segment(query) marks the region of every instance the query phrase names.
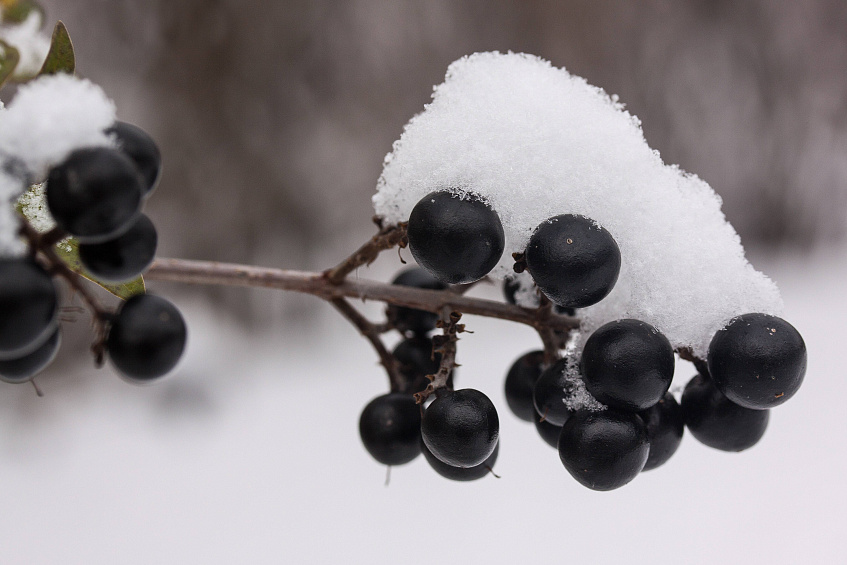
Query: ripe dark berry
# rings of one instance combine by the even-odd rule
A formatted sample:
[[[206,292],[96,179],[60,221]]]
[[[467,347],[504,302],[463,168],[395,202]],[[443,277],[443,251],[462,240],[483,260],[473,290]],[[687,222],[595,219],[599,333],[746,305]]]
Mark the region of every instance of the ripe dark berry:
[[[364,409],[359,420],[359,430],[361,439],[365,447],[374,459],[385,465],[401,465],[412,461],[420,452],[420,427],[421,423],[420,408],[411,394],[390,393],[374,398]]]
[[[422,336],[416,336],[401,341],[394,350],[393,354],[398,363],[399,372],[404,381],[404,387],[400,392],[414,393],[422,391],[431,382],[425,376],[434,374],[438,371],[442,355],[438,352],[433,358],[433,344],[430,338]]]
[[[80,244],[79,249],[80,259],[87,270],[101,280],[106,281],[123,281],[132,279],[143,273],[150,265],[154,259],[157,246],[157,232],[152,222],[146,215],[141,214],[126,232],[115,238],[102,243]]]
[[[779,317],[758,313],[751,313],[736,317],[724,328],[717,332],[711,342],[708,353],[708,366],[711,377],[718,389],[734,403],[750,409],[766,409],[780,405],[795,394],[803,382],[807,361],[806,347],[803,338],[793,326]]]
[[[572,391],[573,383],[566,378],[567,357],[559,360],[543,372],[538,379],[533,390],[533,400],[536,413],[554,426],[562,426],[572,413],[564,402],[564,398]]]
[[[544,351],[532,351],[518,358],[508,371],[505,382],[505,395],[510,410],[519,418],[526,421],[534,421],[536,413],[533,402],[533,391],[536,383],[542,372],[541,366],[544,360]]]
[[[667,338],[652,326],[639,320],[625,319],[606,324],[595,331],[586,342],[581,360],[581,368],[587,390],[600,402],[623,410],[636,411],[644,410],[657,403],[668,390],[674,373],[674,358],[673,349]]]
[[[456,481],[472,481],[482,478],[491,474],[499,453],[499,440],[493,452],[484,462],[472,467],[465,468],[452,466],[443,462],[433,455],[421,439],[421,450],[425,458],[431,467],[440,475],[448,479]]]
[[[559,439],[558,448],[561,461],[570,474],[583,485],[594,490],[605,491],[618,488],[628,483],[640,473],[646,463],[650,449],[646,426],[637,414],[608,409],[600,412],[578,411],[572,415],[564,425]]]
[[[19,383],[26,382],[50,364],[58,351],[61,341],[61,333],[58,326],[45,343],[34,351],[20,358],[0,361],[0,380],[10,383]]]
[[[56,290],[51,277],[42,267],[29,257],[0,259],[0,359],[18,359],[32,352],[43,344],[50,336],[55,328],[58,302]]]
[[[565,214],[548,219],[539,225],[531,237],[525,255],[527,268],[538,286],[551,301],[563,307],[582,308],[596,303],[608,295],[616,283],[621,265],[620,250],[611,234],[592,220],[583,216]]]
[[[434,329],[438,318],[437,314],[412,308],[389,305],[387,311],[389,321],[402,333],[411,332],[417,334],[425,334]],[[436,279],[425,269],[418,267],[414,267],[403,271],[393,280],[392,284],[432,290],[446,290],[446,285]]]
[[[499,420],[495,407],[487,396],[474,388],[455,391],[442,390],[426,410],[422,419],[421,431],[424,442],[433,455],[443,462],[453,466],[467,468],[476,466],[486,461],[495,449],[499,436]]]
[[[110,358],[118,370],[131,380],[148,381],[165,375],[177,364],[185,348],[187,330],[183,318],[175,306],[168,301],[155,295],[143,294],[134,296],[125,302],[112,323],[107,340],[107,347]]]
[[[142,194],[142,179],[132,161],[117,150],[99,147],[74,151],[65,162],[53,168],[49,174],[46,187],[46,198],[51,215],[61,227],[84,243],[97,243],[113,238],[130,228],[140,209]]]
[[[639,413],[647,428],[650,447],[648,459],[643,470],[647,471],[658,467],[665,463],[677,450],[681,442],[684,429],[684,416],[681,408],[671,393],[666,393],[660,401],[650,408]]]
[[[446,192],[432,192],[416,204],[411,213],[407,231],[410,249],[417,262],[443,283],[456,284],[470,283],[483,277],[497,264],[504,250],[505,240],[503,228],[496,212],[474,195],[462,197]]]
[[[681,405],[686,426],[694,437],[707,446],[724,451],[739,452],[749,448],[756,444],[764,434],[769,420],[769,410],[756,410],[742,407],[734,403],[721,393],[710,379],[697,375],[686,385],[682,398]]]
[[[547,444],[554,448],[558,448],[558,443],[562,428],[562,426],[557,426],[547,421],[548,420],[541,421],[541,417],[535,414],[533,420],[538,433]]]
[[[152,192],[156,185],[160,176],[162,163],[160,150],[150,135],[142,129],[126,122],[116,121],[114,125],[105,132],[115,137],[119,150],[131,159],[145,181],[143,186],[145,194]]]

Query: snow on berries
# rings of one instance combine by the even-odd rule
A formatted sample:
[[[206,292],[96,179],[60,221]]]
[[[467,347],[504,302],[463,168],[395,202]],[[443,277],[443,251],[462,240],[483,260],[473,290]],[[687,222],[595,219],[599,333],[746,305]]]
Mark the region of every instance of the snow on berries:
[[[585,216],[609,233],[621,251],[620,275],[606,298],[578,312],[586,334],[608,322],[624,318],[639,319],[659,329],[675,348],[687,347],[704,359],[713,335],[735,316],[754,311],[779,316],[783,306],[775,284],[746,261],[739,237],[721,212],[721,200],[704,181],[672,165],[666,165],[645,140],[638,119],[626,112],[618,99],[541,59],[527,54],[476,53],[452,63],[425,110],[409,122],[387,158],[373,201],[376,213],[392,223],[408,221],[414,207],[428,193],[448,191],[461,198],[482,200],[496,212],[505,234],[505,249],[489,276],[500,279],[513,274],[513,253],[524,253],[533,233],[549,219],[564,214]]]

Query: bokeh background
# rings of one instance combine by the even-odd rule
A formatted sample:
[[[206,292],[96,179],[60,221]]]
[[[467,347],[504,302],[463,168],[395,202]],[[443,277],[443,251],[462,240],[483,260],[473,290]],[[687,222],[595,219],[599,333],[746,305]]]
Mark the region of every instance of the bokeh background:
[[[156,387],[138,388],[119,381],[108,367],[96,372],[84,352],[90,336],[84,319],[65,326],[66,344],[56,365],[38,379],[47,396],[38,399],[28,387],[2,386],[0,401],[0,561],[11,563],[254,563],[527,562],[531,559],[654,562],[836,562],[844,557],[846,420],[836,401],[846,392],[840,355],[844,338],[847,206],[847,4],[841,0],[638,0],[634,1],[448,0],[259,1],[242,0],[43,0],[50,21],[63,19],[75,43],[79,74],[98,82],[116,102],[120,117],[152,132],[164,154],[165,174],[147,212],[158,225],[161,254],[304,269],[325,269],[373,233],[370,200],[384,157],[410,117],[421,110],[451,61],[478,50],[533,52],[615,94],[642,120],[647,140],[666,160],[702,177],[724,198],[724,208],[756,266],[775,278],[785,293],[788,319],[805,335],[811,355],[807,382],[794,401],[774,412],[766,439],[742,456],[711,451],[688,436],[670,464],[613,493],[592,493],[574,483],[532,428],[509,415],[500,388],[510,362],[538,344],[523,328],[476,319],[460,350],[460,386],[479,387],[500,407],[504,443],[498,470],[503,477],[468,485],[448,484],[419,461],[393,471],[390,487],[357,440],[358,412],[386,387],[369,346],[324,305],[313,299],[263,291],[150,285],[183,308],[192,330],[188,356],[174,375]],[[383,258],[362,276],[388,279],[400,266],[396,256]],[[694,370],[683,363],[673,384],[683,386]],[[498,289],[480,288],[480,296],[497,297]]]

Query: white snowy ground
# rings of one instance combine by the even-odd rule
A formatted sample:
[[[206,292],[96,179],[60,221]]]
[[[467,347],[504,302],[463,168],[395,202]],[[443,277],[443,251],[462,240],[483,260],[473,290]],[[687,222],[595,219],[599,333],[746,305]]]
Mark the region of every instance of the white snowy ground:
[[[211,308],[181,303],[191,326],[190,352],[178,373],[161,386],[137,388],[111,377],[109,370],[41,379],[48,396],[31,403],[31,387],[0,387],[0,563],[126,564],[215,563],[843,563],[847,522],[847,383],[845,372],[847,249],[756,263],[779,282],[787,306],[786,317],[805,335],[810,359],[805,385],[793,400],[774,411],[765,438],[747,453],[729,454],[706,448],[688,435],[671,462],[612,493],[595,493],[574,482],[531,426],[510,416],[501,389],[504,372],[517,355],[537,346],[533,333],[508,323],[467,318],[473,331],[461,341],[459,386],[480,388],[492,397],[500,412],[502,447],[496,471],[503,476],[460,485],[440,478],[421,458],[392,472],[390,487],[384,487],[385,469],[372,461],[359,443],[357,425],[360,409],[386,386],[372,353],[363,340],[325,308],[320,312],[328,327],[318,336],[292,334],[258,338],[214,317]],[[684,384],[694,371],[684,363],[674,385]]]

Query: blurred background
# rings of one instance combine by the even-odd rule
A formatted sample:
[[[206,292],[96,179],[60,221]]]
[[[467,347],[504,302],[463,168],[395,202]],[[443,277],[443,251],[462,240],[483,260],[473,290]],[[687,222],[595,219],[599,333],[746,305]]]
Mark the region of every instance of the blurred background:
[[[69,330],[59,363],[39,380],[48,395],[39,400],[25,387],[2,386],[0,454],[13,487],[0,488],[6,523],[0,530],[0,558],[5,562],[94,562],[281,562],[389,562],[401,554],[412,564],[433,555],[446,562],[520,562],[520,556],[620,557],[693,562],[794,562],[802,557],[832,563],[845,520],[844,455],[844,418],[820,407],[845,390],[836,353],[843,347],[840,298],[847,262],[847,3],[842,0],[639,0],[635,1],[551,0],[277,0],[43,0],[50,21],[64,20],[75,43],[78,73],[100,84],[116,102],[121,119],[142,125],[159,142],[165,161],[164,177],[147,210],[159,229],[161,255],[306,269],[330,267],[373,233],[371,199],[384,158],[410,118],[422,109],[451,61],[477,50],[534,52],[616,95],[642,120],[647,141],[664,159],[704,178],[724,198],[724,209],[757,265],[783,287],[789,316],[810,344],[810,369],[804,394],[780,410],[762,444],[742,456],[712,452],[688,437],[676,461],[612,495],[590,493],[568,478],[552,453],[513,417],[504,424],[504,444],[519,451],[501,452],[504,480],[448,485],[419,462],[395,473],[390,489],[382,488],[383,472],[358,445],[356,422],[362,406],[385,386],[366,344],[325,306],[309,298],[259,291],[151,285],[183,307],[192,329],[191,350],[178,373],[158,387],[139,389],[93,369],[85,351],[90,335],[84,322]],[[496,322],[474,321],[479,334],[469,337],[462,386],[480,386],[506,412],[499,387],[510,361],[536,345],[534,336]],[[386,279],[399,267],[395,258],[381,260],[364,276]],[[569,548],[520,547],[541,531]],[[444,507],[455,514],[448,532],[426,533],[444,520]],[[674,385],[683,385],[693,373],[687,365]],[[661,545],[691,554],[655,554]]]

